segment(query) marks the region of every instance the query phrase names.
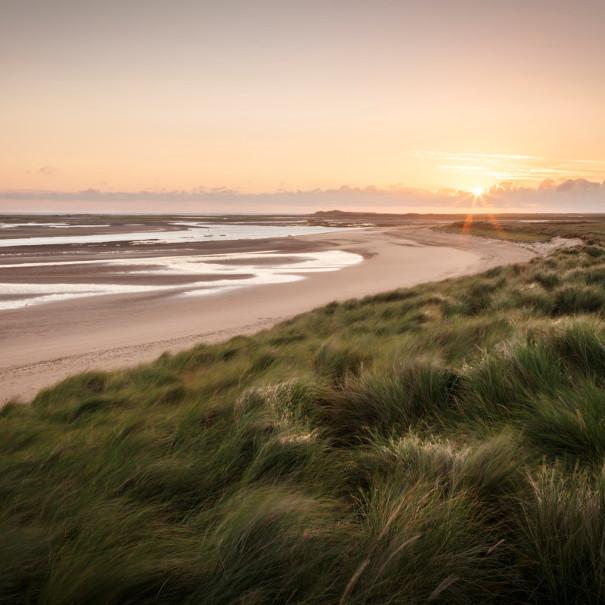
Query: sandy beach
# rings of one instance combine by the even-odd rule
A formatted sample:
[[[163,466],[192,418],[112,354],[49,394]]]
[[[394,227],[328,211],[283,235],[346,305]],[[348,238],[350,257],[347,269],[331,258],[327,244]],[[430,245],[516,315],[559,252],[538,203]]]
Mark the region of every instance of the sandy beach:
[[[363,262],[336,271],[309,274],[301,281],[254,286],[226,291],[203,297],[175,297],[159,291],[122,295],[110,295],[56,302],[0,312],[0,401],[4,402],[14,399],[27,402],[40,390],[72,374],[92,369],[108,370],[152,360],[166,351],[175,352],[202,342],[215,342],[240,334],[252,333],[323,304],[425,282],[477,272],[494,266],[526,261],[536,255],[535,251],[511,243],[437,232],[426,226],[414,225],[384,228],[371,228],[269,240],[218,242],[211,245],[213,253],[237,250],[246,252],[278,250],[284,253],[325,250],[340,250],[363,255]]]

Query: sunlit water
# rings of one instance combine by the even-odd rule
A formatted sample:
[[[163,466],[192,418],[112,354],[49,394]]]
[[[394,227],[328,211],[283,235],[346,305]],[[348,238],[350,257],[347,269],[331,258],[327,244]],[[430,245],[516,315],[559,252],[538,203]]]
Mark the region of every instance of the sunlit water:
[[[29,227],[40,228],[101,228],[110,227],[110,224],[81,224],[55,223],[41,222],[35,221],[37,222],[23,222],[19,223],[15,222],[8,223],[4,222],[5,223],[0,222],[0,229],[8,229]]]
[[[192,282],[177,285],[80,283],[0,283],[0,310],[17,309],[46,303],[104,295],[137,294],[160,292],[179,297],[206,296],[252,286],[292,282],[304,279],[307,274],[320,272],[335,271],[360,263],[363,259],[360,255],[340,250],[300,253],[281,253],[277,251],[136,258],[113,258],[85,261],[39,262],[0,265],[0,269],[9,271],[35,267],[77,266],[90,267],[89,275],[95,275],[95,268],[112,268],[114,275],[160,276],[177,275],[192,277]],[[215,225],[207,227],[194,222],[187,231],[179,231],[138,234],[120,234],[120,241],[132,240],[134,235],[144,235],[146,240],[134,240],[142,242],[153,239],[153,243],[185,241],[200,241],[201,237],[208,235],[214,239],[252,239],[334,231],[334,229],[322,227],[291,226]],[[27,243],[11,245],[44,245],[60,240],[79,244],[103,241],[115,241],[115,235],[100,234],[93,236],[67,236],[23,239]]]
[[[170,231],[156,231],[121,233],[110,234],[68,235],[20,238],[8,238],[0,237],[0,247],[12,247],[79,244],[100,244],[112,242],[135,242],[141,244],[169,244],[205,241],[251,239],[259,239],[324,233],[343,230],[341,228],[301,225],[264,225],[242,224],[221,224],[183,221],[178,223],[172,223],[176,226],[182,226],[187,228]]]

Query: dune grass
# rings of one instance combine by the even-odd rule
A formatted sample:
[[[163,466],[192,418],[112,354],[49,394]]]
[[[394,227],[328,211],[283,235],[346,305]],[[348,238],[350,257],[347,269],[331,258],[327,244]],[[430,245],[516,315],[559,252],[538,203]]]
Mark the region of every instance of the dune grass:
[[[31,405],[10,404],[0,411],[0,603],[94,604],[155,603],[261,604],[530,603],[542,604],[603,603],[605,592],[605,249],[595,243],[556,252],[547,258],[467,277],[325,306],[256,335],[161,357],[155,363],[113,373],[93,372],[73,377],[39,394]]]
[[[532,220],[528,221],[504,215],[478,216],[468,215],[465,220],[459,221],[444,225],[438,229],[448,232],[461,233],[482,237],[528,243],[545,242],[556,236],[570,238],[580,238],[586,241],[591,239],[601,241],[605,238],[605,221],[602,215],[567,217],[554,216],[549,219],[544,214],[536,223]],[[587,253],[591,249],[587,247]]]

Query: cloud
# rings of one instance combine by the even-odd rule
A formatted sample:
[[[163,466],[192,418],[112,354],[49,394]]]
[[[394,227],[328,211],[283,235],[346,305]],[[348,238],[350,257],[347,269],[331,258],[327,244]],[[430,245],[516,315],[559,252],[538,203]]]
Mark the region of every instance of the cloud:
[[[427,157],[436,162],[444,172],[468,176],[472,175],[484,181],[503,180],[509,180],[538,183],[547,179],[568,178],[572,175],[580,178],[597,180],[603,177],[605,170],[605,160],[599,159],[573,159],[549,158],[533,155],[469,152],[451,152],[424,150],[417,150],[412,154],[420,158]]]
[[[41,167],[37,170],[38,174],[46,176],[50,176],[54,175],[58,173],[58,169],[56,167],[48,165],[46,165]]]
[[[604,186],[598,183],[589,181],[585,179],[568,179],[563,182],[557,185],[556,188],[559,191],[575,191],[584,192],[598,190]]]
[[[533,188],[517,185],[511,181],[504,181],[493,187],[480,199],[475,199],[469,192],[453,190],[433,192],[401,186],[387,188],[342,186],[334,189],[286,190],[264,193],[243,193],[233,189],[196,187],[190,190],[147,190],[123,192],[91,188],[79,191],[13,190],[0,191],[0,212],[79,212],[83,213],[106,212],[174,212],[241,213],[269,212],[282,213],[302,213],[332,209],[399,213],[414,212],[466,212],[472,210],[490,212],[605,212],[605,182],[597,182],[584,179],[569,179],[563,181],[547,180]]]

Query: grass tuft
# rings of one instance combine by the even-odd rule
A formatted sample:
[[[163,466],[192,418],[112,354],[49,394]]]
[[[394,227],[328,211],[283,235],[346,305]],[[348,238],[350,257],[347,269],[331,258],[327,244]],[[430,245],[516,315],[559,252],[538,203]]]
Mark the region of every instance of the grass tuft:
[[[325,425],[329,427],[331,433],[337,435],[342,439],[356,438],[371,432],[391,433],[404,432],[421,420],[436,416],[440,412],[452,405],[454,393],[458,384],[459,377],[455,372],[431,362],[419,360],[414,362],[406,362],[376,367],[357,377],[350,377],[341,389],[335,390],[320,402],[322,418]]]

